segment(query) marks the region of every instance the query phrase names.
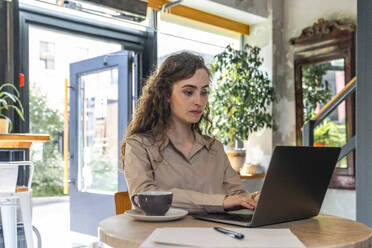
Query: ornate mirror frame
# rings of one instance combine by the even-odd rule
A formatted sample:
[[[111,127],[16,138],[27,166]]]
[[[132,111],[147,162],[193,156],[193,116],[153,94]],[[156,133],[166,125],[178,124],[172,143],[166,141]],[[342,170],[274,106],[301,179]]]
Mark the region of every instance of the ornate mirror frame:
[[[320,19],[312,26],[304,28],[300,36],[290,39],[290,43],[295,46],[294,60],[295,88],[296,120],[296,145],[302,145],[303,112],[302,68],[305,65],[320,63],[338,59],[344,59],[345,85],[355,76],[355,24],[342,24],[338,21],[327,21]],[[355,150],[347,156],[347,169],[337,168],[331,182],[330,187],[337,188],[351,189],[355,188],[355,170],[354,166],[355,156]],[[355,94],[353,94],[346,99],[346,133],[347,139],[351,138],[355,133]]]

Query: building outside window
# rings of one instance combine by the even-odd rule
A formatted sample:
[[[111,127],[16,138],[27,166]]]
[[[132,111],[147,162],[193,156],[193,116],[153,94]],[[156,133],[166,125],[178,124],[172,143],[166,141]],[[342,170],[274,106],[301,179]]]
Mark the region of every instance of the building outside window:
[[[52,42],[40,41],[40,47],[39,45],[40,51],[39,49],[40,58],[40,62],[41,60],[44,64],[44,68],[47,69],[54,69],[55,67],[55,52],[54,50],[55,46],[54,42]]]

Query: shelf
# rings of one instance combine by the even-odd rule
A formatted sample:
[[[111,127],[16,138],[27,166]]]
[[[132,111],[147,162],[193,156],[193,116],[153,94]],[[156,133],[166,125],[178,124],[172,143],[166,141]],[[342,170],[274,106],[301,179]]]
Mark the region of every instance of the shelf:
[[[9,134],[0,134],[0,148],[30,148],[32,142],[43,142],[50,141],[50,136],[46,134],[39,134],[19,133],[11,133]]]

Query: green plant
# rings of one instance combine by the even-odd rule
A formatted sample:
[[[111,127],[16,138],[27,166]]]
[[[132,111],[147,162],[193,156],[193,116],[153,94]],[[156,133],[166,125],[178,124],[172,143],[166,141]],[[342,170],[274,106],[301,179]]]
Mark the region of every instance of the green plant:
[[[338,124],[327,119],[325,121],[314,129],[314,141],[317,142],[321,142],[325,143],[326,146],[337,147],[341,147],[346,144],[345,124]]]
[[[331,67],[331,63],[325,63],[321,64],[314,64],[303,67],[302,72],[302,81],[303,103],[303,113],[304,123],[312,118],[315,114],[315,110],[318,104],[322,106],[329,102],[332,97],[332,93],[329,88],[328,81],[323,79],[324,76]]]
[[[92,153],[92,157],[90,162],[85,166],[89,167],[92,178],[91,179],[90,185],[87,187],[92,190],[101,190],[114,192],[117,188],[117,181],[112,179],[117,178],[117,165],[118,161],[114,159],[107,151],[104,150],[100,152],[96,152]]]
[[[16,87],[13,84],[9,83],[5,83],[0,86],[0,118],[4,118],[5,119],[9,122],[9,132],[11,132],[13,125],[12,119],[8,117],[10,109],[14,109],[22,120],[24,120],[23,109],[22,102],[21,104],[20,98],[20,94]],[[13,90],[15,93],[10,92]],[[11,89],[11,91],[10,91],[6,89]]]
[[[31,148],[32,156],[33,154],[32,160],[35,166],[32,183],[33,195],[36,196],[48,196],[63,195],[63,167],[64,165],[62,155],[59,151],[58,146],[58,134],[63,128],[63,123],[62,114],[57,110],[50,108],[47,103],[47,99],[45,95],[35,94],[35,92],[40,92],[39,89],[32,88],[30,92],[30,129],[31,133],[47,133],[50,137],[50,142],[34,144]]]
[[[231,46],[227,46],[222,53],[216,55],[211,66],[214,81],[211,88],[210,103],[211,114],[214,130],[214,134],[223,144],[233,146],[234,141],[239,140],[247,140],[250,133],[257,131],[265,127],[271,128],[276,126],[269,108],[275,100],[275,96],[274,89],[266,73],[260,70],[263,60],[260,56],[260,48],[246,44],[242,50],[235,50]]]

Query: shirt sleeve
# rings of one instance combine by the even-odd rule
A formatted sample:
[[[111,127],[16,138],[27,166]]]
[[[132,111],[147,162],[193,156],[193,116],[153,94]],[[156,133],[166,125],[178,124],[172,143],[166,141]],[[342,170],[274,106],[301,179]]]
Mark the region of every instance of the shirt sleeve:
[[[246,191],[245,187],[240,178],[240,177],[236,171],[232,168],[229,160],[226,154],[223,149],[217,154],[221,154],[223,157],[221,160],[223,161],[225,169],[223,186],[227,195],[243,195],[249,197],[251,197],[252,194],[250,192]]]
[[[158,187],[154,176],[154,172],[148,152],[144,144],[135,139],[127,139],[125,156],[124,161],[125,164],[124,171],[127,182],[129,194],[131,196],[137,193],[147,191],[158,191],[160,190],[171,191],[173,195],[172,207],[187,209],[190,213],[211,212],[224,212],[223,203],[225,196],[224,194],[208,194],[179,188],[163,189]]]

